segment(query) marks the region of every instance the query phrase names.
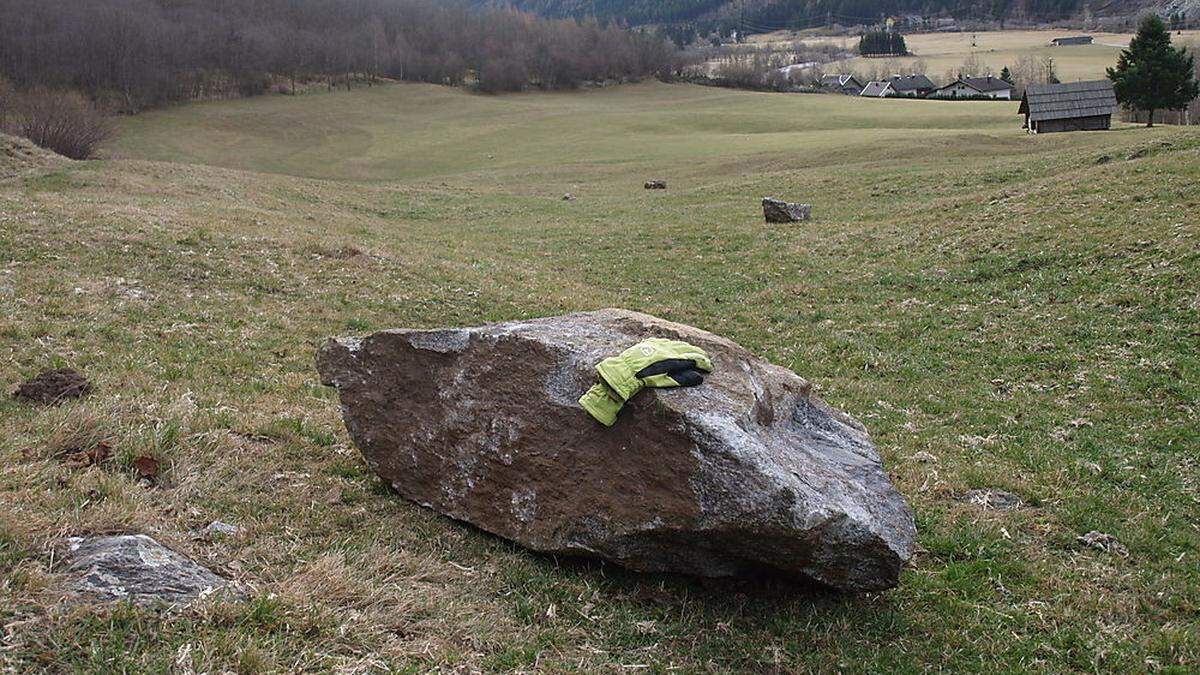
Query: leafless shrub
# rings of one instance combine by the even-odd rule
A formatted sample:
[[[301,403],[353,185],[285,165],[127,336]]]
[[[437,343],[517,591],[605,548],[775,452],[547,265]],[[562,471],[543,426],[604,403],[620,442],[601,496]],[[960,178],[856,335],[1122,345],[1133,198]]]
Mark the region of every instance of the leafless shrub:
[[[73,159],[88,159],[94,156],[99,146],[112,135],[113,128],[108,118],[83,96],[76,92],[51,90],[44,88],[37,88],[15,97],[8,123],[13,132],[28,139],[37,145]]]

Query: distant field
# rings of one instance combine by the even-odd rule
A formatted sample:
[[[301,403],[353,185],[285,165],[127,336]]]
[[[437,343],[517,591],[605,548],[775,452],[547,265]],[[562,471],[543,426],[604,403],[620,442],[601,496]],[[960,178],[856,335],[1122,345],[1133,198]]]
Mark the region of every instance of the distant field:
[[[1196,414],[1200,391],[1200,128],[1119,126],[1111,132],[1026,136],[1013,103],[866,100],[646,84],[586,92],[489,97],[421,84],[185,106],[125,119],[105,161],[5,166],[0,183],[0,392],[48,366],[76,366],[97,383],[92,397],[45,410],[0,397],[0,672],[974,673],[1196,671],[1200,666],[1200,467]],[[312,353],[324,337],[395,327],[471,325],[609,306],[641,310],[721,333],[812,380],[824,398],[864,422],[917,516],[920,550],[895,591],[850,598],[769,579],[703,582],[533,554],[400,500],[369,471],[347,437],[334,394],[317,382]],[[245,584],[251,599],[241,604],[209,602],[176,614],[63,603],[59,538],[84,532],[147,532]],[[764,226],[759,199],[769,194],[813,203],[815,220],[799,226]],[[1008,489],[1026,503],[1015,511],[986,510],[960,498],[974,488]],[[90,469],[64,464],[62,453],[106,443],[114,458]],[[1086,548],[1076,538],[1095,529],[1119,538],[1129,555]],[[132,459],[148,453],[162,461],[157,486],[139,485]],[[195,537],[213,519],[245,528],[234,537]],[[643,191],[646,178],[667,179],[668,191]]]
[[[855,58],[829,66],[829,70],[848,69],[862,73],[874,69],[882,73],[904,66],[910,66],[918,60],[925,61],[929,76],[944,79],[948,72],[957,72],[969,54],[975,53],[980,63],[998,73],[1005,66],[1012,67],[1023,56],[1029,55],[1039,59],[1053,57],[1058,76],[1064,81],[1072,81],[1103,78],[1106,68],[1113,66],[1121,49],[1127,47],[1133,34],[1115,33],[1088,33],[1096,39],[1093,45],[1055,47],[1050,45],[1052,38],[1083,34],[1079,31],[1057,30],[1014,30],[1009,31],[930,33],[905,35],[906,42],[913,56],[893,59],[873,59]],[[829,37],[806,37],[799,41],[807,43],[830,43],[842,46],[849,52],[857,49],[857,38]],[[1200,44],[1200,31],[1191,30],[1172,37],[1177,44]],[[785,32],[756,37],[761,44],[769,44],[790,41]]]
[[[840,97],[742,93],[713,88],[647,85],[574,93],[480,97],[455,89],[421,85],[401,85],[362,90],[350,96],[326,94],[298,97],[277,96],[241,101],[180,107],[132,117],[110,152],[114,156],[203,163],[215,166],[315,177],[378,181],[431,178],[450,175],[478,175],[481,180],[520,180],[532,185],[570,185],[580,181],[595,190],[626,189],[616,178],[641,184],[629,170],[673,174],[707,182],[724,173],[728,164],[748,162],[757,157],[773,166],[815,166],[842,163],[851,147],[862,161],[890,156],[892,149],[882,148],[898,136],[920,139],[932,145],[988,133],[1016,138],[1021,135],[1015,103],[968,105],[922,101],[873,101]]]

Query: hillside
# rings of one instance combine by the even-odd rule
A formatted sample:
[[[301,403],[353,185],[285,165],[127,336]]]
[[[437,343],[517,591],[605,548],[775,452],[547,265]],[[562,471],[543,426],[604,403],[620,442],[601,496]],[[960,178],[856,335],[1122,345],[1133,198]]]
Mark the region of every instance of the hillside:
[[[698,23],[711,28],[720,25],[735,27],[744,25],[749,32],[766,32],[783,29],[801,29],[826,25],[831,22],[847,25],[878,22],[882,16],[913,14],[924,16],[948,16],[963,20],[1006,20],[1049,21],[1077,17],[1085,7],[1083,0],[1002,0],[998,2],[982,2],[966,0],[801,0],[750,0],[744,4],[736,0],[595,0],[476,0],[478,4],[497,6],[506,5],[552,17],[582,17],[591,16],[625,22],[632,25]],[[1092,10],[1096,16],[1120,16],[1133,15],[1156,4],[1147,0],[1114,0]],[[1178,11],[1200,14],[1187,0],[1177,0]]]
[[[486,96],[421,84],[180,106],[123,120],[123,134],[104,160],[48,166],[0,184],[0,387],[6,392],[44,367],[77,367],[96,383],[91,397],[45,409],[0,399],[0,672],[1088,672],[1193,671],[1200,663],[1200,542],[1194,403],[1200,398],[1200,252],[1200,130],[1123,126],[1105,133],[1026,136],[1015,105],[788,96],[650,83],[582,92]],[[715,331],[812,380],[826,400],[863,421],[918,518],[920,552],[895,591],[852,598],[772,580],[706,582],[530,553],[402,500],[371,473],[346,435],[337,400],[314,373],[313,352],[323,338],[394,327],[469,325],[610,306],[641,310]],[[207,601],[179,613],[63,602],[61,536],[144,531],[245,586],[246,602]],[[767,194],[813,202],[815,221],[796,227],[764,226],[758,200]],[[1012,491],[1024,505],[1000,511],[963,499],[969,489]],[[105,447],[112,457],[89,467],[63,461],[64,452]],[[1094,550],[1076,538],[1095,530],[1115,536],[1125,549]],[[140,481],[133,459],[148,454],[161,462],[155,482]],[[216,519],[241,529],[216,537],[199,532]],[[643,191],[647,177],[668,179],[669,191]]]
[[[38,147],[26,139],[0,133],[0,180],[16,178],[27,175],[35,175],[48,172],[69,162],[70,160]]]

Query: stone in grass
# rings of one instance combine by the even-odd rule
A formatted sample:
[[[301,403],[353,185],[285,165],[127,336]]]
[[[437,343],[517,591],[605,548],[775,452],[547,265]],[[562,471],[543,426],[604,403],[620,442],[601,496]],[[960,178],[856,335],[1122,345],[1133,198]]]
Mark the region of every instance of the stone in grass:
[[[644,186],[646,190],[666,190],[668,186],[666,180],[656,180],[648,180]]]
[[[767,223],[789,223],[805,221],[811,217],[811,204],[791,203],[772,198],[764,198],[762,202],[764,217]]]
[[[967,492],[960,496],[960,500],[989,510],[1015,510],[1024,506],[1024,502],[1016,495],[1010,492],[994,489],[975,489]]]
[[[115,601],[129,601],[139,605],[167,604],[173,606],[185,605],[200,597],[222,590],[238,597],[228,581],[190,559],[163,546],[148,536],[140,534],[73,538],[68,539],[67,571],[71,577],[67,588],[79,596],[104,602]]]
[[[634,312],[605,310],[465,329],[384,331],[364,338],[332,340],[321,348],[316,359],[323,382],[338,389],[347,428],[371,467],[405,498],[543,553],[601,557],[637,571],[682,573],[713,577],[779,572],[847,591],[875,591],[895,586],[914,549],[914,515],[889,478],[863,425],[811,394],[811,384],[791,371],[760,360],[735,343],[705,331]],[[615,426],[607,428],[592,420],[576,401],[595,381],[595,363],[649,337],[681,339],[707,350],[716,368],[701,387],[642,391],[624,407]]]
[[[1127,557],[1129,553],[1128,549],[1113,535],[1096,531],[1091,531],[1086,534],[1076,538],[1078,542],[1087,547],[1123,557]]]
[[[562,198],[562,201],[570,202],[574,202],[577,198],[571,193],[565,193]]]
[[[204,533],[210,536],[236,536],[241,533],[241,528],[235,525],[227,523],[218,520],[212,522],[204,529]]]
[[[91,393],[93,387],[85,377],[70,367],[45,371],[24,383],[13,393],[13,397],[21,401],[43,405],[54,405],[69,399],[79,399]]]

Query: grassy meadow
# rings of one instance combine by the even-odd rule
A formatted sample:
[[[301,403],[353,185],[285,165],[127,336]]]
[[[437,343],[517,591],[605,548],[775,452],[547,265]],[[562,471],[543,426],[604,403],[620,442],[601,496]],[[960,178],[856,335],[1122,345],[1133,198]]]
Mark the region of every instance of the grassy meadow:
[[[0,382],[7,391],[45,367],[76,366],[96,382],[93,396],[49,409],[0,397],[0,671],[241,672],[919,672],[1193,671],[1200,667],[1200,190],[1200,131],[1169,127],[1026,136],[1013,103],[903,101],[755,93],[647,83],[587,92],[486,97],[422,84],[185,106],[128,118],[103,161],[41,164],[0,178]],[[918,520],[920,551],[895,591],[848,597],[773,580],[715,581],[629,573],[607,564],[538,556],[401,500],[370,473],[345,435],[335,394],[319,385],[312,354],[324,337],[394,327],[438,327],[542,316],[612,306],[641,310],[715,331],[812,380],[827,400],[865,422]],[[205,601],[177,614],[63,602],[61,536],[132,531],[148,533],[244,585],[248,601]],[[814,203],[815,221],[798,226],[764,226],[758,201],[767,194]],[[1016,511],[989,511],[958,498],[975,487],[1011,490],[1026,502]],[[64,450],[111,445],[113,459],[85,469],[62,462]],[[1076,538],[1094,530],[1117,536],[1128,555],[1085,548]],[[155,485],[140,484],[131,462],[148,453],[164,465]],[[195,535],[213,519],[244,528],[232,538]],[[670,181],[665,193],[642,190],[649,177]]]

